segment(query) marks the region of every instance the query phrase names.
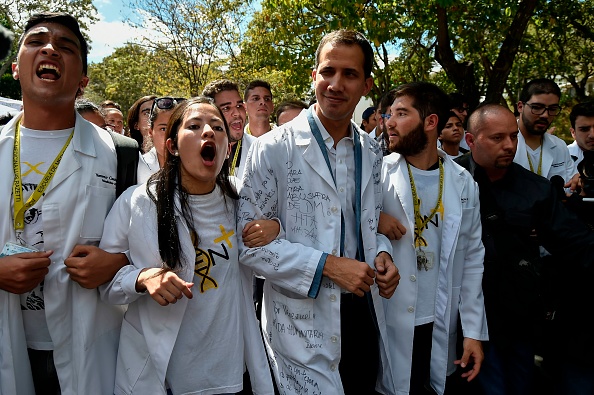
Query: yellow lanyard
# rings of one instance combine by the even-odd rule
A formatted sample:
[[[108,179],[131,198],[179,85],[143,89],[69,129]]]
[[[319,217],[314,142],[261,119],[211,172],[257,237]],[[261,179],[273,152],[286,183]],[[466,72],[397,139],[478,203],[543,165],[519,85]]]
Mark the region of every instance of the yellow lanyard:
[[[418,243],[420,242],[422,233],[425,227],[432,219],[438,210],[441,204],[442,198],[444,175],[443,164],[441,158],[438,160],[439,166],[439,189],[437,203],[428,217],[423,220],[423,219],[420,213],[420,201],[418,197],[414,180],[410,166],[410,165],[407,161],[407,166],[411,187],[413,199],[415,221],[415,225],[417,229],[415,236],[415,245],[419,247]]]
[[[542,176],[542,157],[544,148],[543,145],[543,140],[541,140],[540,153],[539,158],[539,162],[537,172],[537,174]],[[529,164],[531,173],[532,172],[534,172],[533,163],[532,165],[531,157],[527,149],[526,151],[527,157]]]
[[[236,165],[239,153],[241,149],[241,146],[242,140],[240,140],[236,143],[236,147],[234,155],[231,163],[230,166],[229,172],[232,177],[235,173]]]
[[[14,211],[14,229],[22,231],[24,228],[24,217],[25,211],[34,205],[41,197],[47,188],[56,171],[64,153],[73,136],[74,130],[72,131],[65,144],[49,168],[33,193],[25,203],[23,203],[22,188],[22,182],[20,162],[20,122],[16,124],[15,132],[13,154],[13,166],[14,174],[13,189]]]

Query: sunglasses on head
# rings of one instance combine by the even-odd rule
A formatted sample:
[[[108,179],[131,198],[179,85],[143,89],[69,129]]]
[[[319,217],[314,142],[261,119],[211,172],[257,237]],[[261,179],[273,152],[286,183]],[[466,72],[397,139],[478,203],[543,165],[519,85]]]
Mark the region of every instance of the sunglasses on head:
[[[185,98],[164,97],[160,97],[155,99],[154,100],[151,112],[153,112],[154,108],[158,108],[162,110],[168,110],[173,108],[178,104],[186,100]]]

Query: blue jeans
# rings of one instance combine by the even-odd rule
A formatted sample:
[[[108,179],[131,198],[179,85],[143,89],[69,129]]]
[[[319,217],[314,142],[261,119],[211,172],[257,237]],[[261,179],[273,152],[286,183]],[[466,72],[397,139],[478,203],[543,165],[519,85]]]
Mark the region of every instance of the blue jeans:
[[[480,373],[477,377],[478,382],[482,389],[485,395],[524,395],[531,394],[534,386],[534,357],[535,353],[533,345],[529,342],[516,340],[511,342],[508,347],[501,347],[496,345],[491,342],[484,342],[484,348],[485,358],[482,364]]]

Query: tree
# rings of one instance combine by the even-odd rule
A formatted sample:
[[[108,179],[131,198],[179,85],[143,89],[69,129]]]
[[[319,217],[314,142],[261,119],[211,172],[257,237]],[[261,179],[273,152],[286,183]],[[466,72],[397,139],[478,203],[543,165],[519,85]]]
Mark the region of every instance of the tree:
[[[172,68],[168,70],[171,74],[176,73],[182,76],[186,81],[185,85],[193,96],[199,94],[212,75],[218,73],[218,70],[212,70],[213,65],[223,59],[228,62],[232,60],[238,47],[241,36],[241,27],[246,15],[248,2],[241,0],[131,0],[130,8],[139,10],[148,16],[146,20],[140,22],[133,20],[128,21],[135,26],[150,27],[153,32],[150,37],[143,37],[142,44],[154,53],[160,53]]]
[[[89,65],[89,84],[85,92],[85,96],[97,104],[108,98],[121,104],[125,117],[127,110],[139,97],[152,94],[160,96],[189,97],[190,90],[185,79],[181,76],[171,71],[174,66],[166,53],[161,52],[155,53],[138,44],[127,44],[126,46],[116,49],[113,54],[105,58],[99,63]]]
[[[581,34],[585,38],[594,36],[593,0],[519,0],[432,0],[428,1],[414,0],[404,2],[355,0],[357,1],[331,0],[319,3],[312,0],[264,0],[262,10],[254,16],[242,47],[242,54],[248,54],[254,67],[279,67],[300,90],[309,87],[308,71],[312,66],[315,46],[324,33],[343,27],[362,31],[374,45],[376,51],[375,86],[370,96],[376,101],[378,94],[402,82],[417,80],[434,81],[450,91],[456,89],[469,97],[471,104],[476,105],[481,100],[489,102],[513,102],[528,70],[536,72],[536,65],[520,70],[515,66],[518,60],[526,62],[536,59],[543,63],[531,41],[538,32],[538,41],[549,43],[554,40],[558,42],[555,54],[548,50],[547,70],[556,69],[558,75],[573,81],[568,68],[561,64],[563,49],[571,35]],[[590,75],[592,67],[586,60],[592,46],[590,42],[583,41],[572,46],[572,61],[563,60],[575,69],[577,58],[581,59],[580,76],[575,80],[577,85],[583,84],[585,76]],[[564,42],[556,39],[562,37],[558,29],[565,29]],[[563,15],[563,21],[554,22],[559,15]],[[438,71],[435,62],[441,66],[442,72]]]

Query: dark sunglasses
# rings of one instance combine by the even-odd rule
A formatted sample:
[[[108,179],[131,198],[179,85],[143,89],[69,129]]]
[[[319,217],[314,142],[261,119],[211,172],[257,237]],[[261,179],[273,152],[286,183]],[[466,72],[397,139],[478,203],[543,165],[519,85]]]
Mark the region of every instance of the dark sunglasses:
[[[169,110],[173,108],[178,104],[186,100],[185,98],[162,97],[154,99],[153,105],[151,109],[151,113],[154,111],[155,107],[156,107],[162,110]]]

